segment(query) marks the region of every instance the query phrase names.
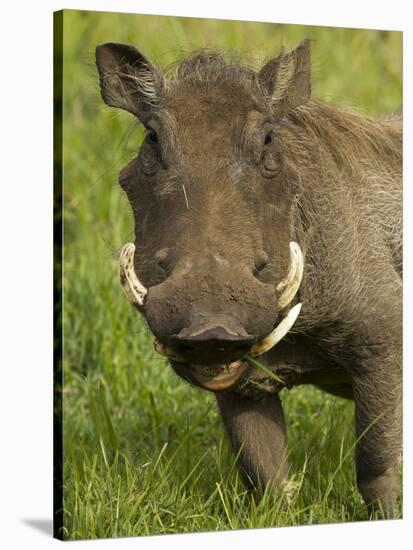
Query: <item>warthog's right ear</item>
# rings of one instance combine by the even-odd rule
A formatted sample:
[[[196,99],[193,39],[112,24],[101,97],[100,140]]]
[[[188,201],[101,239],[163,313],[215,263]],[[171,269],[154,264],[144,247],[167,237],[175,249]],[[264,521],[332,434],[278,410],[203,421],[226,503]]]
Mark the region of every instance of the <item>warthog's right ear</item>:
[[[284,115],[296,107],[307,102],[311,94],[311,59],[310,44],[308,38],[299,44],[298,47],[290,52],[287,52],[283,49],[279,55],[275,58],[266,63],[259,73],[259,79],[270,95],[272,104],[278,114]]]
[[[96,63],[99,74],[101,95],[107,105],[123,109],[128,111],[144,121],[151,109],[157,103],[162,83],[162,77],[160,71],[151,64],[137,49],[130,45],[114,43],[106,43],[96,47]]]

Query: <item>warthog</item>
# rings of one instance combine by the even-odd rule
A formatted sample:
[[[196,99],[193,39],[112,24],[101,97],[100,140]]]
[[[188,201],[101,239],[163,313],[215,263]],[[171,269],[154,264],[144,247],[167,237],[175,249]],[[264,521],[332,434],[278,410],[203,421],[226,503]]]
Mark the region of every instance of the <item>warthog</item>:
[[[286,474],[286,428],[279,392],[282,388],[307,383],[355,401],[357,442],[356,455],[357,485],[367,505],[373,510],[380,506],[388,518],[396,514],[401,450],[402,376],[402,205],[402,121],[396,116],[375,120],[355,114],[310,97],[310,47],[307,39],[290,52],[284,50],[258,71],[225,60],[219,53],[203,49],[164,73],[132,46],[112,43],[97,46],[96,55],[102,98],[108,105],[129,111],[144,124],[147,133],[138,155],[120,172],[120,183],[130,202],[135,220],[135,242],[124,246],[120,259],[121,283],[129,300],[144,316],[155,337],[156,349],[168,357],[175,372],[186,380],[216,393],[217,403],[234,451],[239,453],[241,471],[255,493],[281,490]]]

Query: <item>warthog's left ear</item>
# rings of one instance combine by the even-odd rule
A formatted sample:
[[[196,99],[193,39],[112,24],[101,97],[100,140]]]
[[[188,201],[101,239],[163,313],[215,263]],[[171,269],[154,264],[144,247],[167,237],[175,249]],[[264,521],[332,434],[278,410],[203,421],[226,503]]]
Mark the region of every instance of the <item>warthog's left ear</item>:
[[[311,94],[311,59],[310,44],[308,38],[299,44],[298,47],[290,52],[287,52],[283,49],[279,55],[275,58],[266,63],[259,73],[259,79],[270,95],[273,106],[278,114],[284,115],[296,107],[307,102]]]
[[[162,76],[159,70],[152,65],[135,47],[126,44],[106,43],[96,47],[96,63],[99,74],[101,95],[106,104],[129,111],[143,121],[147,118],[149,111],[157,103],[162,82]]]

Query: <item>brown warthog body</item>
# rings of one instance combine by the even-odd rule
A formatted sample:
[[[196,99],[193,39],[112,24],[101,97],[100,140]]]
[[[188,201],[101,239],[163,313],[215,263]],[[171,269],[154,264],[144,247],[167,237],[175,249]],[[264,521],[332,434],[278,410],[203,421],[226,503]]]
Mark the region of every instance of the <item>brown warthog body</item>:
[[[168,350],[174,371],[196,384],[216,392],[218,404],[234,450],[240,452],[241,469],[255,489],[270,484],[278,490],[286,474],[286,430],[278,391],[297,384],[312,383],[334,394],[355,398],[358,442],[356,456],[358,486],[368,506],[381,505],[388,516],[395,514],[401,444],[402,346],[401,337],[402,295],[402,126],[399,117],[376,120],[363,117],[310,98],[310,52],[307,40],[291,52],[282,52],[258,72],[224,60],[217,52],[200,51],[164,75],[133,47],[109,43],[96,48],[102,95],[107,104],[125,109],[137,116],[148,130],[139,155],[121,171],[120,182],[129,197],[135,219],[135,251],[132,265],[141,294],[129,289],[129,296],[145,317],[162,350]],[[258,359],[267,369],[257,368],[249,358],[249,352],[267,336],[298,302],[303,305],[294,325],[287,336]],[[304,257],[304,275],[297,293],[286,306],[279,295],[289,267],[289,243],[298,243]]]

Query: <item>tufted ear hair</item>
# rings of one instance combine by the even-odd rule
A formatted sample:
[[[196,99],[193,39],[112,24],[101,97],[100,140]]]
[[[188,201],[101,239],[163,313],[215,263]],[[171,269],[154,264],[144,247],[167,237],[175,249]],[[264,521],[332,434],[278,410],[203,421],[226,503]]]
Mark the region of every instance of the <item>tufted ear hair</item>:
[[[284,48],[277,57],[272,59],[263,66],[259,73],[259,79],[261,83],[267,91],[276,112],[281,115],[285,115],[294,108],[305,103],[309,100],[311,93],[311,60],[310,43],[308,39],[305,39],[293,50],[287,53]]]
[[[145,121],[153,107],[157,104],[162,86],[162,76],[160,71],[156,68],[134,47],[126,44],[112,43],[105,43],[96,47],[96,63],[99,74],[101,95],[107,105],[123,109],[137,116],[141,121]]]

